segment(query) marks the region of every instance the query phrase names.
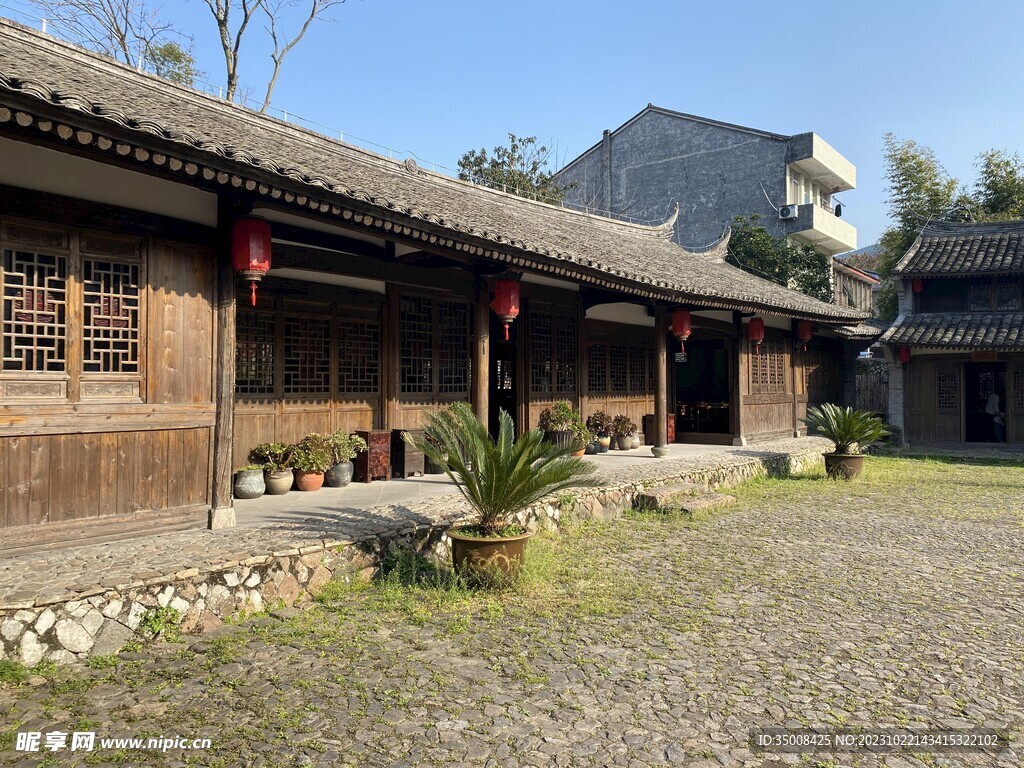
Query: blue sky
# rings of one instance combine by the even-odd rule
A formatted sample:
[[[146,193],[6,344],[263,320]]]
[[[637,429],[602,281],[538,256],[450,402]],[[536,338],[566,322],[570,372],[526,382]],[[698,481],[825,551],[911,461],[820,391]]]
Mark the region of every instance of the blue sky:
[[[1019,0],[932,1],[820,0],[816,2],[605,2],[517,0],[349,0],[334,13],[338,23],[315,26],[288,60],[275,92],[274,105],[336,129],[452,168],[465,149],[501,143],[509,131],[557,145],[560,159],[568,160],[600,139],[602,129],[616,127],[649,103],[780,133],[815,131],[858,166],[858,189],[841,196],[863,246],[874,241],[886,224],[881,138],[887,131],[931,145],[950,174],[972,180],[976,153],[991,147],[1024,152],[1024,53],[1018,39],[1024,24],[1024,3]],[[202,0],[164,0],[161,9],[195,37],[195,56],[213,83],[223,82],[223,65],[214,28]],[[255,38],[242,55],[241,76],[261,98],[268,67],[267,51]],[[16,16],[9,7],[27,0],[0,0],[0,12]]]

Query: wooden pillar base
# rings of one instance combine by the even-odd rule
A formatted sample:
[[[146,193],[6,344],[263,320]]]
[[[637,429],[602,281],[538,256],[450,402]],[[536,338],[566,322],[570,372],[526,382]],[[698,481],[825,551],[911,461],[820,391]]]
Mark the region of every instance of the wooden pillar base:
[[[234,507],[225,507],[210,510],[208,520],[208,528],[212,530],[236,527],[236,517]]]

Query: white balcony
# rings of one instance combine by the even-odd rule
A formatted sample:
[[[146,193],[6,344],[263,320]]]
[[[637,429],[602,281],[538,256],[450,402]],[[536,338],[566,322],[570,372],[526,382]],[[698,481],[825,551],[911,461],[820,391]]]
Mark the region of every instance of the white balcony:
[[[787,163],[808,178],[826,187],[833,193],[846,191],[856,187],[856,167],[820,137],[813,133],[795,135],[790,139],[787,151]]]
[[[789,223],[787,234],[812,245],[828,255],[832,255],[857,248],[856,228],[846,221],[836,216],[828,207],[824,207],[819,203],[811,203],[798,206],[799,214],[797,218]]]

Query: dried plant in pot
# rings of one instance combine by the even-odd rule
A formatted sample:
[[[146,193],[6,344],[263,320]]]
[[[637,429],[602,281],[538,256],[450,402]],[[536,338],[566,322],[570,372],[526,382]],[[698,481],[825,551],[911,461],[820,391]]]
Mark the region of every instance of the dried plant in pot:
[[[249,460],[255,464],[259,464],[263,469],[266,491],[267,495],[279,495],[287,493],[292,487],[294,481],[294,477],[291,467],[291,452],[294,447],[279,443],[263,443],[256,446],[250,451]]]
[[[616,442],[616,447],[620,450],[630,450],[633,446],[633,436],[637,431],[638,427],[634,422],[625,415],[618,415],[613,419],[612,428],[612,433]]]
[[[330,455],[331,465],[324,474],[325,483],[331,487],[342,487],[347,485],[351,482],[354,471],[352,460],[357,454],[367,450],[367,444],[360,436],[340,430],[328,436],[327,441],[327,447]]]
[[[832,441],[835,446],[834,453],[823,454],[827,475],[833,478],[853,479],[862,472],[864,461],[864,454],[869,446],[890,434],[883,420],[872,412],[828,403],[822,405],[809,407],[804,422],[810,430]]]
[[[600,453],[607,452],[611,446],[613,418],[604,411],[596,411],[587,418],[586,423],[587,428],[596,435]]]
[[[324,435],[317,433],[310,433],[295,446],[292,452],[292,466],[294,470],[296,487],[301,491],[317,491],[323,486],[325,473],[332,465],[331,453],[328,438]]]
[[[518,575],[522,563],[529,534],[517,516],[529,506],[546,496],[567,488],[593,485],[594,466],[585,460],[570,455],[571,446],[555,446],[547,442],[540,428],[529,431],[516,438],[512,417],[500,410],[498,436],[493,440],[467,403],[458,403],[432,415],[423,434],[403,433],[404,440],[443,466],[474,512],[475,519],[465,524],[453,526],[447,533],[452,542],[453,564],[457,573],[475,583],[504,583]]]

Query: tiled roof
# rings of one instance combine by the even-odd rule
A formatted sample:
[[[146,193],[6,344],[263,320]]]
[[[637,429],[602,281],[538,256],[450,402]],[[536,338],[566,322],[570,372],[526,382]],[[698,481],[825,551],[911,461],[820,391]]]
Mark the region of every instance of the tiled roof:
[[[1024,349],[1024,313],[1015,312],[1011,313],[929,313],[906,316],[883,335],[881,341],[897,345],[938,348],[959,349]]]
[[[964,224],[945,222],[932,222],[925,225],[918,238],[897,265],[894,271],[907,276],[915,276],[992,274],[1024,272],[1024,221]]]
[[[375,207],[384,216],[403,223],[413,221],[488,242],[491,249],[514,257],[526,255],[538,263],[573,269],[583,276],[611,277],[622,290],[649,290],[668,300],[729,309],[746,309],[833,322],[860,320],[864,313],[821,302],[725,264],[725,240],[703,254],[685,250],[671,242],[672,222],[652,227],[615,221],[525,199],[416,168],[414,164],[395,161],[146,74],[7,21],[0,21],[0,104],[30,98],[68,111],[69,123],[75,113],[106,122],[121,137],[128,131],[162,151],[197,158],[225,171],[307,187],[323,200],[341,199]],[[346,93],[346,98],[358,99],[357,89]]]
[[[877,337],[881,335],[889,328],[890,324],[886,321],[876,318],[869,318],[856,325],[851,325],[839,326],[834,329],[837,335],[847,338],[855,339],[867,339]]]

